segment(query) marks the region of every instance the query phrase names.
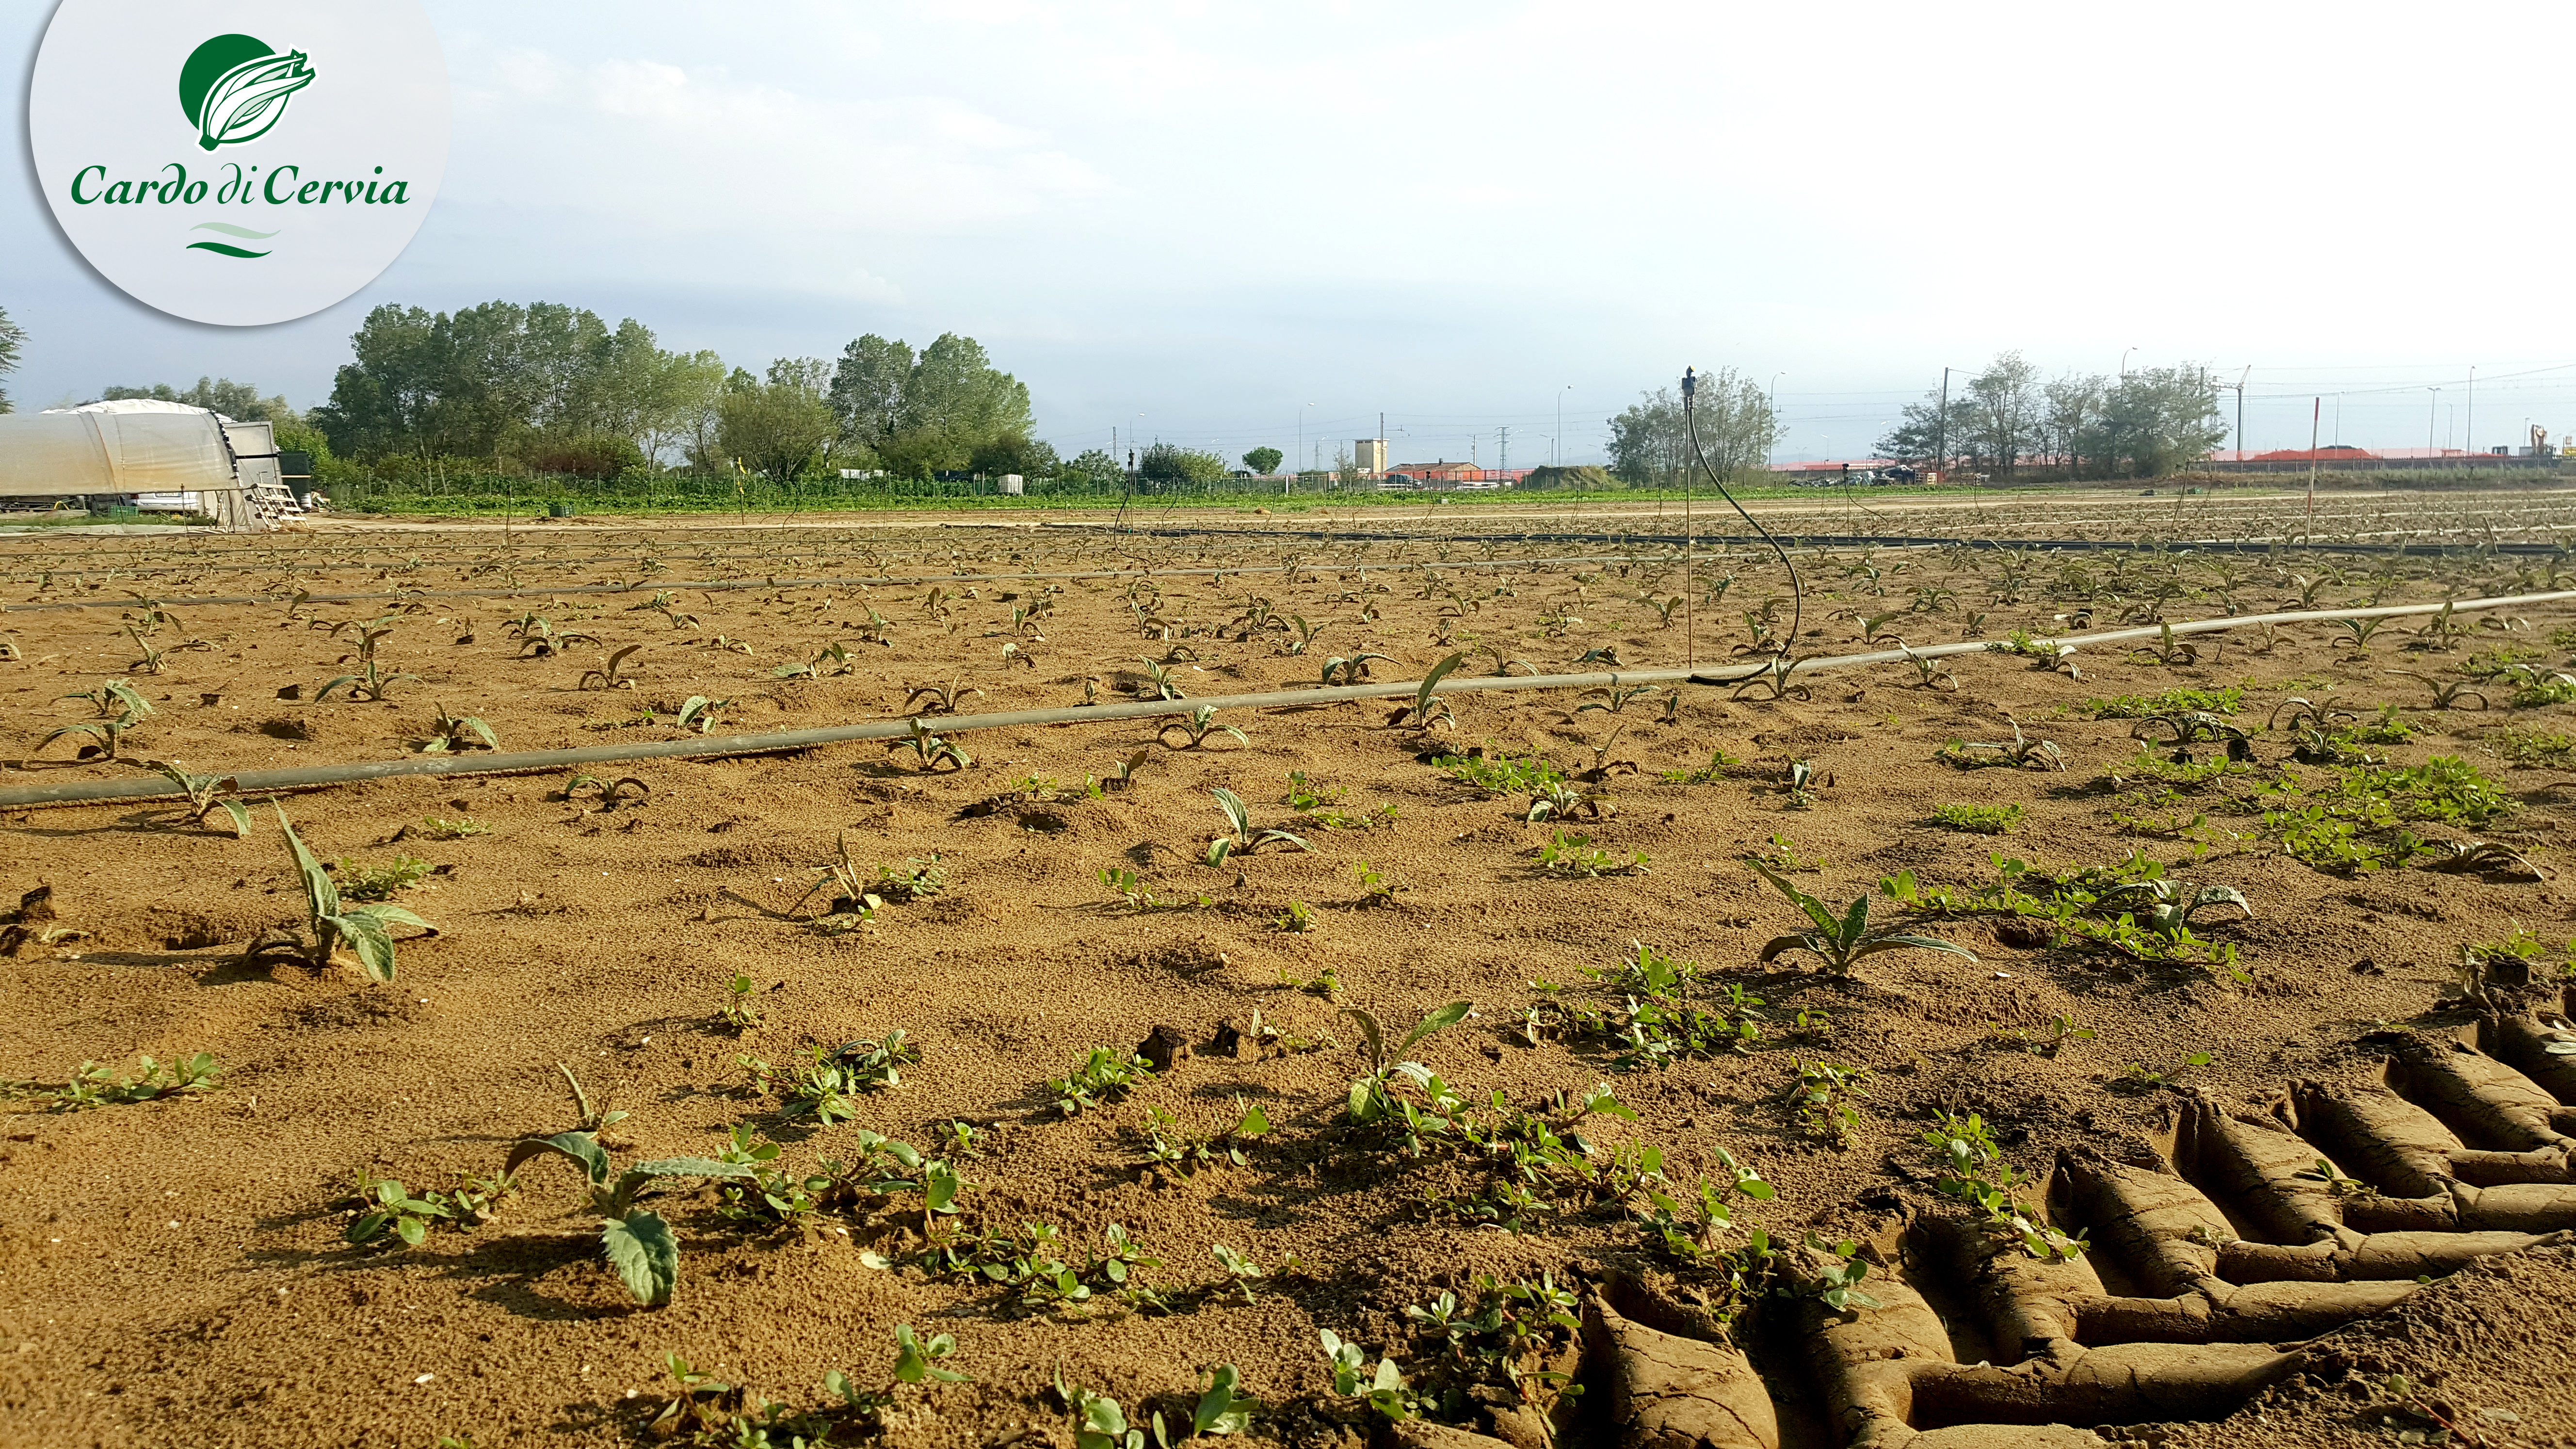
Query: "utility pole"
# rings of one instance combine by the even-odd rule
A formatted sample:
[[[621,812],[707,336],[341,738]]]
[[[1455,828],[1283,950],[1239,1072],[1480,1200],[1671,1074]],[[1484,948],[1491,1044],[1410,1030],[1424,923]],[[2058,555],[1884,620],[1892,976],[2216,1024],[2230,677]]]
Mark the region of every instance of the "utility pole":
[[[2307,498],[2307,532],[2312,535],[2315,494],[2318,471],[2317,435],[2321,416],[2322,400],[2320,396],[2312,402],[2312,431],[2310,455],[2311,467]]]
[[[2438,395],[2441,390],[2440,386],[2433,386],[2428,389],[2432,397],[2428,405],[2428,452],[2438,457],[2438,453],[2435,449],[2435,442],[2439,411]]]
[[[2475,366],[2471,365],[2468,372],[2466,419],[2466,426],[2463,433],[2466,451],[2473,455],[2478,451],[2474,436],[2474,388]]]
[[[1558,466],[1562,466],[1563,410],[1563,392],[1571,390],[1573,385],[1568,384],[1559,390],[1556,400],[1556,412],[1557,434],[1554,458]]]
[[[1934,470],[1936,476],[1945,469],[1946,457],[1947,388],[1951,368],[1944,367],[1936,420],[1936,440]]]
[[[1508,426],[1499,428],[1499,466],[1497,471],[1506,475],[1502,481],[1508,482],[1508,434],[1510,430]]]
[[[2245,461],[2244,430],[2243,414],[2245,385],[2250,376],[2250,363],[2241,375],[2238,384],[2214,384],[2220,387],[2233,388],[2236,393],[2237,407],[2237,418],[2235,434],[2235,446],[2236,460],[2241,466]]]

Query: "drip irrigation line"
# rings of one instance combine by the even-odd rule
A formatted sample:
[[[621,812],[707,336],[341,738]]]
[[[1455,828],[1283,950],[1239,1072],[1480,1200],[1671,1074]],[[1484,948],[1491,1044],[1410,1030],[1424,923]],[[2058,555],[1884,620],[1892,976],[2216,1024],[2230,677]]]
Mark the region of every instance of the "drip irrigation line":
[[[695,581],[645,580],[626,583],[507,588],[413,589],[307,596],[309,604],[444,598],[544,597],[571,594],[629,594],[663,590],[700,592],[884,585],[961,584],[1118,578],[1134,575],[1237,574],[1382,568],[1516,568],[1629,561],[1625,554],[1526,558],[1320,562],[1308,559],[1297,564],[1193,564],[1062,572],[1037,571]],[[2510,557],[2565,558],[2570,551],[2558,544],[2485,543],[2470,545],[2434,544],[2292,543],[2264,540],[2151,541],[2058,539],[1990,539],[1952,536],[1788,535],[1784,542],[1766,533],[1758,538],[1735,535],[1702,536],[1697,542],[1731,549],[1770,545],[1787,565],[1787,553],[1854,547],[1896,549],[1963,548],[1984,551],[2187,553],[2265,555],[2353,553],[2415,557],[2449,557],[2486,551]],[[1542,543],[1654,543],[1682,546],[1680,535],[1611,536],[1574,533],[1512,535],[1507,541]],[[132,607],[131,599],[0,603],[0,614]],[[158,601],[170,608],[282,603],[292,596],[279,592],[253,595],[175,597]],[[1380,535],[1350,534],[1331,537],[1366,539]]]
[[[1706,461],[1696,426],[1694,401],[1696,388],[1695,370],[1686,369],[1683,385],[1686,429],[1690,438],[1693,458],[1735,510],[1771,547],[1788,572],[1792,588],[1793,618],[1791,629],[1783,641],[1780,652],[1784,655],[1798,637],[1802,623],[1803,585],[1786,549],[1742,506]],[[1683,544],[1686,551],[1684,601],[1686,612],[1692,607],[1690,591],[1695,585],[1687,561],[1687,551],[1692,546],[1688,521],[1688,497],[1686,493],[1686,521]],[[1695,664],[1695,626],[1691,631],[1690,650]]]
[[[1297,709],[1369,699],[1416,696],[1419,680],[952,716],[916,716],[773,733],[482,755],[417,755],[395,760],[242,772],[227,776],[241,793],[307,789],[392,777],[526,774],[637,760],[736,757],[795,752],[843,742],[908,739],[916,726],[938,733],[1116,721],[1189,714],[1199,709]],[[1776,655],[1759,665],[1710,669],[1666,668],[1533,676],[1444,677],[1437,687],[1441,693],[1603,688],[1688,683],[1726,687],[1775,674],[1783,686],[1797,674],[1995,650],[1989,642],[1965,642],[1799,659],[1782,672]],[[2337,610],[2290,611],[2124,628],[2038,640],[2051,647],[2104,644],[2219,631],[2252,625],[2470,612],[2576,599],[2576,589],[2479,599]],[[76,781],[0,790],[0,810],[185,796],[171,781],[158,777]]]
[[[445,598],[524,597],[583,594],[780,589],[881,585],[964,584],[1121,578],[1133,575],[1236,574],[1378,568],[1400,571],[1411,568],[1498,568],[1624,562],[1624,555],[1423,561],[1405,563],[1204,565],[1185,567],[1139,567],[1093,571],[915,575],[698,581],[645,581],[633,583],[478,589],[412,589],[349,594],[305,595],[306,604]],[[157,600],[167,608],[289,602],[292,596],[281,592],[257,595],[178,597]],[[135,603],[130,599],[0,604],[0,615],[75,609],[127,609]]]

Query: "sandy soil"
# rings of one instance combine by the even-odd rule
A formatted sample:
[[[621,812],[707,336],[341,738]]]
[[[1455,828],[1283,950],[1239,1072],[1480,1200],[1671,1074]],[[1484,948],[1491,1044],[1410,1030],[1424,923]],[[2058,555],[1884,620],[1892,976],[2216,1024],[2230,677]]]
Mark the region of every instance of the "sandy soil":
[[[2398,1039],[2451,1042],[2487,1014],[2556,1005],[2541,988],[2439,1005],[2463,946],[2537,933],[2546,985],[2576,918],[2560,876],[2570,770],[2509,760],[2499,730],[2567,731],[2570,706],[2432,711],[2425,686],[2501,646],[2561,666],[2576,611],[2555,605],[2443,648],[2394,626],[2355,650],[2315,626],[2204,648],[2195,662],[2083,653],[2074,678],[2004,652],[1955,660],[1955,691],[1892,668],[1818,677],[1809,698],[1608,701],[1546,692],[1459,694],[1454,726],[1390,727],[1388,704],[1226,712],[1202,748],[1133,720],[958,735],[972,767],[930,769],[880,746],[619,769],[651,787],[612,806],[560,775],[390,780],[287,797],[283,809],[320,857],[434,868],[394,897],[437,929],[400,942],[397,980],[242,957],[252,938],[305,912],[270,808],[241,840],[159,803],[0,811],[0,902],[53,887],[0,972],[0,1075],[18,1083],[0,1150],[0,1442],[45,1446],[626,1444],[674,1397],[666,1353],[748,1393],[705,1400],[709,1414],[825,1404],[824,1374],[887,1384],[898,1323],[953,1336],[964,1383],[901,1386],[882,1415],[831,1418],[834,1442],[1073,1444],[1054,1379],[1185,1419],[1207,1368],[1236,1365],[1263,1437],[1355,1443],[1370,1415],[1334,1391],[1318,1328],[1397,1358],[1415,1382],[1461,1381],[1406,1309],[1494,1278],[1587,1287],[1621,1275],[1689,1304],[1723,1300],[1708,1273],[1656,1253],[1644,1194],[1564,1190],[1513,1232],[1469,1220],[1483,1161],[1342,1121],[1363,1044],[1349,1006],[1401,1027],[1454,999],[1476,1014],[1408,1051],[1464,1093],[1558,1120],[1603,1081],[1637,1121],[1596,1113],[1579,1128],[1601,1155],[1652,1143],[1682,1196],[1732,1156],[1777,1188],[1709,1242],[1849,1236],[1889,1266],[1957,1208],[1920,1138],[1942,1112],[1978,1112],[2037,1185],[2070,1153],[2169,1153],[2190,1102],[2261,1112],[2296,1081],[2375,1084]],[[1306,686],[1331,656],[1378,652],[1384,680],[1487,643],[1548,673],[1604,647],[1631,668],[1682,663],[1683,629],[1637,599],[1682,583],[1659,561],[1417,571],[1439,548],[1295,543],[1300,575],[1214,573],[1281,560],[1273,539],[1145,544],[1147,628],[1118,580],[1035,585],[985,574],[1086,568],[1104,555],[1077,538],[848,529],[795,545],[848,574],[961,571],[946,585],[681,592],[652,612],[656,581],[806,570],[681,528],[574,565],[593,527],[500,550],[493,530],[406,530],[392,543],[355,531],[262,544],[250,571],[154,567],[163,539],[11,545],[0,593],[23,605],[90,593],[122,608],[9,613],[0,678],[26,765],[0,787],[136,773],[38,740],[91,709],[56,697],[129,677],[154,708],[122,748],[206,773],[400,757],[427,737],[436,707],[485,720],[508,751],[687,737],[672,716],[690,695],[729,700],[719,734],[899,716],[911,685],[960,683],[966,712],[1112,699],[1155,659],[1191,695]],[[743,1126],[801,1171],[855,1157],[862,1128],[944,1155],[969,1182],[946,1233],[1055,1226],[1076,1269],[1118,1223],[1144,1244],[1164,1307],[1024,1308],[1020,1289],[925,1270],[918,1194],[842,1204],[784,1228],[728,1221],[711,1185],[659,1199],[684,1248],[671,1302],[642,1309],[596,1255],[594,1213],[565,1159],[530,1162],[488,1223],[391,1250],[346,1244],[353,1185],[390,1176],[421,1193],[497,1172],[512,1141],[578,1125],[558,1063],[625,1117],[603,1133],[615,1160],[716,1155]],[[2381,1433],[2401,1373],[2490,1443],[2570,1443],[2565,1254],[2549,1242],[2438,1280],[2390,1315],[2318,1334],[2306,1371],[2229,1414],[2131,1417],[2106,1431],[2141,1443],[2327,1443]],[[1990,851],[2061,871],[2143,856],[2249,903],[2195,921],[2249,976],[2064,943],[1976,915],[1908,923],[1977,954],[1880,953],[1847,978],[1758,951],[1803,920],[1744,860],[1787,852],[1798,884],[1838,906],[1898,872],[1965,890],[1997,879]],[[2015,587],[1991,558],[1849,550],[1809,562],[1804,653],[1859,647],[1862,615],[1918,644],[2165,607],[2170,618],[2293,606],[2332,559],[2108,566],[2037,561]],[[2465,758],[2514,802],[2476,831],[2418,822],[2421,836],[2508,843],[2543,871],[2323,873],[2264,839],[2265,784],[2326,782],[2264,718],[2289,697],[2403,706],[2411,739],[2367,748],[2390,763]],[[1551,1001],[1616,1011],[1610,973],[1642,943],[1700,964],[1700,987],[1762,997],[1745,1049],[1622,1071],[1618,1044],[1524,1016]],[[2189,837],[2122,830],[2134,726],[2087,703],[2124,695],[2239,685],[2256,766],[2164,806]],[[738,1065],[903,1031],[921,1055],[838,1124],[790,1117]],[[291,589],[565,588],[615,579],[634,593],[417,601],[378,646],[388,702],[320,699],[371,607],[285,604]],[[1606,819],[1525,824],[1530,797],[1468,786],[1423,757],[1477,745],[1578,771],[1608,760]],[[1791,1342],[1809,1299],[1787,1290],[1738,1316],[1789,1444],[1838,1444],[1821,1386]],[[2512,592],[2517,561],[2342,561],[2318,605]],[[65,1111],[56,1093],[80,1066],[204,1051],[223,1069],[207,1093]],[[1067,1118],[1049,1087],[1095,1047],[1132,1050],[1166,1025],[1193,1053],[1118,1100]],[[945,888],[857,920],[803,898],[840,841],[866,872],[936,858]],[[1695,618],[1703,661],[1747,641],[1745,611],[1787,591],[1777,567],[1740,552],[1701,565],[1735,583]],[[1203,865],[1222,786],[1307,842]],[[1870,1073],[1840,1140],[1799,1122],[1799,1070],[1820,1061]],[[1149,1133],[1216,1135],[1253,1103],[1272,1128],[1193,1174],[1148,1164]],[[1936,758],[1952,740],[2010,740],[2014,723],[2062,748],[2066,769],[1954,768]],[[1487,1364],[1487,1386],[1439,1415],[1475,1432],[1545,1437]],[[1619,1439],[1598,1361],[1559,1426],[1570,1443]],[[1539,861],[1559,828],[1645,868],[1586,878]],[[1944,804],[2020,805],[2006,837],[1941,828]],[[1291,772],[1338,797],[1343,829],[1290,808]],[[535,658],[511,619],[596,637]],[[777,679],[841,640],[848,673]],[[736,975],[750,979],[756,1027],[721,1020]],[[1520,1366],[1566,1361],[1567,1333],[1542,1329]],[[631,690],[580,687],[626,645]],[[1281,623],[1237,638],[1246,595],[1266,597]],[[278,603],[186,607],[185,595],[275,591]],[[1128,870],[1163,909],[1135,909],[1102,872]],[[1740,762],[1712,781],[1668,783],[1718,750]],[[1259,1013],[1280,1044],[1218,1050]],[[1231,1284],[1220,1245],[1268,1271]],[[487,832],[442,839],[424,821],[463,818]],[[1142,753],[1127,789],[1084,790]],[[1323,625],[1298,655],[1290,615]]]

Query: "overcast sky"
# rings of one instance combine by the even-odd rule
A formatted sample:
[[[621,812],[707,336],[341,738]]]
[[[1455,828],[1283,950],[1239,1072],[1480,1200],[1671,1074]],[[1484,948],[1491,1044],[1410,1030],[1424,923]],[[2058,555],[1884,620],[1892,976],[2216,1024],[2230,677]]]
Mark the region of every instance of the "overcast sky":
[[[1565,461],[1597,459],[1606,415],[1694,363],[1777,381],[1791,456],[1859,455],[1900,403],[2010,347],[2052,372],[2192,362],[2251,373],[2249,443],[2305,446],[2312,393],[2329,395],[2327,433],[2367,446],[2467,445],[2464,379],[2477,367],[2476,445],[2516,442],[2524,418],[2576,433],[2576,295],[2568,289],[2567,76],[2576,6],[2494,4],[2407,10],[2345,4],[1974,5],[1008,3],[893,5],[430,0],[456,87],[456,138],[439,204],[402,260],[349,302],[290,325],[236,330],[177,322],[123,298],[61,240],[26,159],[24,91],[50,4],[8,5],[10,185],[0,190],[0,302],[32,335],[13,393],[24,408],[94,397],[105,385],[227,375],[316,404],[367,308],[548,299],[647,322],[670,347],[710,347],[755,370],[777,355],[835,355],[852,336],[970,333],[1031,386],[1042,433],[1068,453],[1129,432],[1226,452],[1372,434],[1382,410],[1399,458],[1495,458],[1504,427],[1514,465],[1548,460],[1562,401]]]

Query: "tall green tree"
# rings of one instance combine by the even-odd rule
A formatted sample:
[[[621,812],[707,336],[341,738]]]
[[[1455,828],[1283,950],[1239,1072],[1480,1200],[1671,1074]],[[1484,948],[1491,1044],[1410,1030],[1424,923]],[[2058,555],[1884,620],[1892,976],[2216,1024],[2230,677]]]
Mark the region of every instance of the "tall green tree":
[[[2044,431],[2042,451],[2060,467],[2077,474],[2082,473],[2110,385],[2108,379],[2098,374],[2065,374],[2044,385]]]
[[[2089,446],[2084,449],[2103,467],[2127,476],[2161,477],[2200,461],[2226,440],[2228,428],[2218,401],[2219,388],[2204,367],[2181,366],[2134,371],[2118,380],[2105,394],[2097,419],[2088,430]]]
[[[16,370],[20,363],[27,336],[22,327],[12,321],[5,309],[0,309],[0,378]],[[14,406],[5,388],[0,388],[0,415],[12,411]]]
[[[1162,488],[1211,483],[1224,478],[1228,472],[1221,456],[1168,443],[1156,443],[1143,452],[1137,470],[1140,478]]]
[[[929,471],[968,468],[979,450],[1031,433],[1032,421],[1027,387],[992,365],[984,348],[972,338],[945,333],[916,354],[907,343],[870,334],[849,342],[832,371],[826,392],[844,442],[868,448],[888,470],[904,476],[926,475]]]
[[[1761,470],[1778,434],[1773,408],[1761,387],[1726,367],[1700,377],[1694,403],[1700,447],[1710,468],[1725,479]],[[1686,471],[1696,468],[1682,401],[1673,387],[1642,394],[1640,401],[1609,420],[1611,473],[1633,486],[1672,487],[1682,482]]]
[[[774,360],[764,380],[738,369],[732,374],[718,403],[719,447],[749,470],[782,484],[796,481],[827,462],[838,436],[837,421],[825,395],[830,365],[818,358]]]
[[[2040,452],[2044,435],[2045,399],[2036,368],[2024,360],[2016,350],[1999,354],[1986,368],[1968,380],[1965,391],[1969,409],[1969,427],[1959,442],[1961,451],[2001,479],[2011,477],[2022,457]]]
[[[1273,473],[1284,459],[1284,453],[1274,447],[1262,446],[1248,452],[1241,457],[1246,467],[1256,474],[1267,475]]]
[[[1005,433],[974,448],[968,464],[975,473],[990,477],[1017,474],[1025,480],[1040,480],[1055,477],[1061,469],[1058,454],[1050,443],[1030,438],[1024,433]]]
[[[1057,477],[1094,490],[1121,490],[1126,484],[1126,463],[1103,449],[1093,448],[1084,451],[1060,468]]]
[[[1976,425],[1976,404],[1963,395],[1950,398],[1945,415],[1938,391],[1927,393],[1921,402],[1904,405],[1897,424],[1872,445],[1877,455],[1913,465],[1948,470],[1951,460],[1961,456],[1967,440]]]

